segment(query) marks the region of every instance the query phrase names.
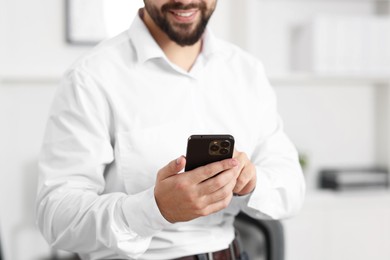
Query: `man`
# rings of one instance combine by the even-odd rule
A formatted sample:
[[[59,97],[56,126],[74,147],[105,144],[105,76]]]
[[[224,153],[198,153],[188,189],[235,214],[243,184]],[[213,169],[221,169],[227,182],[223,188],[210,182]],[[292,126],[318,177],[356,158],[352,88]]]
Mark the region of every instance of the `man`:
[[[284,133],[277,113],[275,96],[258,61],[234,46],[215,38],[207,28],[207,23],[217,4],[217,0],[144,0],[145,8],[141,9],[129,30],[112,39],[102,43],[78,61],[66,74],[62,85],[58,91],[51,111],[40,159],[40,178],[37,205],[38,224],[43,234],[53,247],[78,253],[82,259],[191,259],[224,255],[226,259],[232,259],[238,252],[230,251],[234,237],[233,219],[240,210],[258,218],[282,218],[295,214],[302,204],[304,193],[304,183],[296,151]],[[185,152],[187,138],[193,134],[222,134],[232,134],[237,142],[234,158],[214,163],[186,172],[182,172],[186,163]]]

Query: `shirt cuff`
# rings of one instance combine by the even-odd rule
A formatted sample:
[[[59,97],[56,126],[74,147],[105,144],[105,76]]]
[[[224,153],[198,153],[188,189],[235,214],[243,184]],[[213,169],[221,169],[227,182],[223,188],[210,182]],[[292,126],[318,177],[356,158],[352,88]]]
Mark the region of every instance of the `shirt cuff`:
[[[266,172],[262,171],[260,167],[256,167],[257,175],[257,180],[256,187],[250,195],[249,200],[247,204],[250,209],[261,212],[255,215],[261,215],[261,213],[266,215],[273,219],[277,219],[284,215],[279,205],[284,205],[279,194],[272,185],[272,181]]]
[[[154,193],[154,186],[140,193],[128,196],[124,201],[122,205],[122,210],[128,225],[130,229],[134,231],[139,235],[143,237],[148,237],[153,235],[164,228],[173,225],[165,219],[162,215],[159,209],[155,200]]]

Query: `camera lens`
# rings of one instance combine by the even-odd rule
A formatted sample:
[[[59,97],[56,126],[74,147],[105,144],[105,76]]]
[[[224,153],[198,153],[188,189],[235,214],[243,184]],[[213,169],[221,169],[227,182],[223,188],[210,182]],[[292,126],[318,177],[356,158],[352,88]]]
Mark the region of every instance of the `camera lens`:
[[[223,147],[220,151],[219,150],[220,154],[224,155],[228,153],[229,152],[228,149],[224,148]]]
[[[222,146],[220,147],[226,148],[230,146],[230,142],[228,141],[222,141],[220,145]]]
[[[217,145],[214,144],[210,146],[210,150],[214,152],[218,151],[220,147]]]

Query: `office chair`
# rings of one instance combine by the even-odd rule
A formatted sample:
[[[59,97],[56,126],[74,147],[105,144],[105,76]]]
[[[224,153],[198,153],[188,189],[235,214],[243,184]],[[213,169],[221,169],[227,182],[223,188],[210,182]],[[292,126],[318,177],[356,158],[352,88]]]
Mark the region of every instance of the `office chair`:
[[[236,217],[234,225],[239,234],[241,242],[241,245],[246,252],[250,260],[284,260],[284,231],[281,222],[276,220],[261,220],[255,219],[243,213],[239,213]]]

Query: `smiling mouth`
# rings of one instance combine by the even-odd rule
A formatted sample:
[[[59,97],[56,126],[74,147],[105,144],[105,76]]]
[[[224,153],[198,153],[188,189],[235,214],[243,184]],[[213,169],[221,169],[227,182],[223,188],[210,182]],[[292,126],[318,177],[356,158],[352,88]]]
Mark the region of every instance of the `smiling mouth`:
[[[194,15],[195,13],[195,11],[189,11],[191,12],[185,11],[172,11],[173,14],[177,16],[184,17],[190,17]]]
[[[177,20],[181,22],[187,22],[185,23],[193,22],[195,18],[198,11],[197,9],[193,9],[189,10],[170,10],[170,12],[175,18]]]

